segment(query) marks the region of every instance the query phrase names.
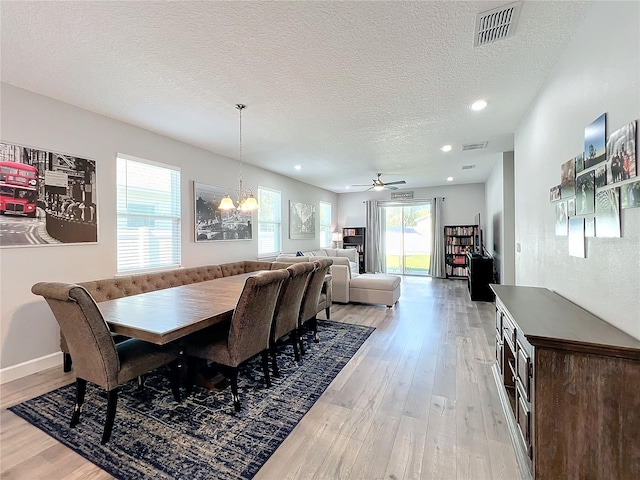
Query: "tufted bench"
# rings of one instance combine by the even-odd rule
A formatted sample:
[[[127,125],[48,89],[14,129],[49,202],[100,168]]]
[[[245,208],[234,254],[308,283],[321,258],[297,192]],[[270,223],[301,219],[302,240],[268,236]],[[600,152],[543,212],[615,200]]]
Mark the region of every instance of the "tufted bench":
[[[266,270],[286,268],[287,264],[273,262],[247,261],[239,261],[224,264],[175,269],[166,271],[117,277],[86,282],[77,284],[86,289],[97,303],[133,295],[210,280],[261,270]],[[60,334],[60,346],[64,356],[64,371],[68,372],[71,368],[71,358],[63,335]],[[125,337],[115,336],[114,341],[124,340]]]
[[[362,274],[352,278],[349,285],[350,295],[350,301],[353,302],[377,304],[383,304],[390,308],[398,301],[401,293],[401,277],[395,275],[383,274]]]

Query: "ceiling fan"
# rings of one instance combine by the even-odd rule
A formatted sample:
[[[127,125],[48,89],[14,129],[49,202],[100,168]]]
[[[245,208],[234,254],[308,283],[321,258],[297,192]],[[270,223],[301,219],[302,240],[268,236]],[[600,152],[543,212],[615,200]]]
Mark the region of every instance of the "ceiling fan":
[[[363,184],[357,185],[353,185],[354,187],[361,186],[370,186],[366,191],[373,189],[377,191],[381,191],[385,189],[392,190],[398,190],[394,185],[406,184],[406,181],[402,180],[400,181],[390,182],[384,183],[380,178],[382,174],[378,172],[377,179],[372,179],[372,185],[367,185]]]

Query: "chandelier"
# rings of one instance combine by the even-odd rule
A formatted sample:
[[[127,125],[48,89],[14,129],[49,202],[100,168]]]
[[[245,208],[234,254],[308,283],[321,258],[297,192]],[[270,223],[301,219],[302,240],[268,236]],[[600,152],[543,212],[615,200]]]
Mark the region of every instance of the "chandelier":
[[[243,164],[242,155],[242,110],[246,108],[246,105],[242,104],[236,104],[235,108],[239,110],[239,152],[240,170],[238,195],[237,206],[235,205],[228,192],[222,199],[218,208],[221,210],[231,210],[236,208],[240,211],[252,211],[258,209],[258,203],[251,190],[252,189],[243,189],[242,168]]]

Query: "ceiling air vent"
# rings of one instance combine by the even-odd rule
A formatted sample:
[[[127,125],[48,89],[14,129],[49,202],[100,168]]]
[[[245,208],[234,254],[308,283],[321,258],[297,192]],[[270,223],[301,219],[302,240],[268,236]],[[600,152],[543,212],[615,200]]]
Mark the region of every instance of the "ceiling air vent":
[[[462,170],[469,170],[475,168],[475,165],[464,165],[463,167],[462,165]]]
[[[482,149],[486,147],[488,142],[479,142],[481,143],[466,144],[462,146],[462,151],[468,151],[473,150]]]
[[[474,39],[474,47],[487,44],[512,36],[514,33],[520,9],[521,2],[517,2],[494,9],[476,15],[476,23]]]

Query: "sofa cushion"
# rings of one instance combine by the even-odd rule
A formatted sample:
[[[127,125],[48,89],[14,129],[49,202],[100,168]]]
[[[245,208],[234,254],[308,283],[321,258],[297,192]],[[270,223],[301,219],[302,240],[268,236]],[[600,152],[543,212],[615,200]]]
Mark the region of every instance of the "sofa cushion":
[[[323,250],[312,250],[314,251],[305,252],[304,251],[305,255],[316,257],[326,257],[328,256],[326,252]]]

